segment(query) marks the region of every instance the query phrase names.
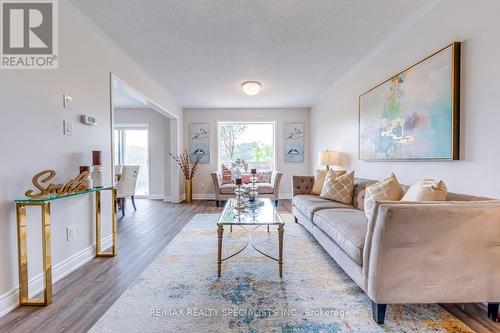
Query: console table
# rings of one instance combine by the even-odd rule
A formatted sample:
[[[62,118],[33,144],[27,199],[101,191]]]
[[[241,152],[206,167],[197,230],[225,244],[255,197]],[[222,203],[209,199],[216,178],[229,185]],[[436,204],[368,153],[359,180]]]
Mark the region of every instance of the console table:
[[[51,221],[50,206],[53,201],[67,198],[95,193],[95,212],[96,234],[96,257],[111,257],[117,255],[116,246],[117,230],[115,212],[116,190],[115,186],[90,189],[80,192],[46,198],[36,199],[23,199],[15,200],[16,205],[17,227],[18,249],[19,287],[19,299],[20,305],[49,305],[52,301],[52,265],[51,246],[50,231]],[[44,287],[43,297],[39,298],[29,298],[28,284],[28,266],[27,237],[26,206],[37,206],[41,208],[42,235],[42,244]],[[112,248],[110,252],[101,252],[101,191],[112,191]]]

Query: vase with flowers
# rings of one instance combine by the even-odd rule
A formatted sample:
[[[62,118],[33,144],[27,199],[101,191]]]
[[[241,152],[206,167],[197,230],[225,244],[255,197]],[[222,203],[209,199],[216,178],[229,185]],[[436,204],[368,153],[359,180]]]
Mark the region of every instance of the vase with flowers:
[[[175,154],[170,153],[170,155],[174,159],[181,169],[184,175],[185,181],[185,200],[188,204],[192,202],[192,180],[196,172],[199,165],[200,161],[204,154],[203,153],[195,154],[192,159],[186,149],[182,154]]]

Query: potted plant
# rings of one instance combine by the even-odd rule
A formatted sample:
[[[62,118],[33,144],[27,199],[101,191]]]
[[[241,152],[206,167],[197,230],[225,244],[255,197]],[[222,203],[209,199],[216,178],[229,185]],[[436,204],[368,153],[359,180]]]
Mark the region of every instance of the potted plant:
[[[182,154],[175,154],[169,153],[179,166],[184,174],[185,180],[185,200],[188,204],[192,202],[192,180],[197,170],[200,161],[204,154],[202,153],[193,155],[195,156],[194,163],[190,158],[189,154],[186,149]]]

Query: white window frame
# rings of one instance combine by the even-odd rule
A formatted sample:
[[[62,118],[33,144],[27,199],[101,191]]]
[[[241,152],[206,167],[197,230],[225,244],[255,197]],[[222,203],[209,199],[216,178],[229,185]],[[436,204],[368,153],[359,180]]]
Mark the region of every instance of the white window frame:
[[[151,193],[151,132],[149,123],[115,123],[113,130],[129,130],[140,129],[148,131],[147,139],[148,151],[148,182],[147,195],[138,195],[134,196],[139,199],[140,198],[148,198]],[[126,145],[126,136],[122,136],[121,141],[121,146],[119,149],[120,151],[118,156],[122,161],[115,161],[116,165],[117,164],[123,165],[123,161],[124,148]],[[119,155],[121,151],[121,156]]]
[[[277,134],[276,127],[276,120],[261,120],[257,121],[235,120],[216,120],[216,138],[217,160],[217,166],[218,170],[221,170],[222,164],[221,158],[220,139],[220,126],[226,124],[242,124],[246,125],[257,124],[272,124],[273,132],[273,157],[272,159],[273,163],[273,167],[272,171],[275,171],[277,168],[277,139],[276,132]]]

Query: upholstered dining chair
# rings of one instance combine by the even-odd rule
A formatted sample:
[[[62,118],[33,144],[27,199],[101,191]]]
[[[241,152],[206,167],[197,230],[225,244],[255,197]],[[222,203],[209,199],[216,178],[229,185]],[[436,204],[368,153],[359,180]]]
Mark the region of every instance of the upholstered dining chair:
[[[118,182],[121,176],[123,165],[115,165],[114,167],[115,181]]]
[[[116,185],[117,193],[117,203],[122,211],[122,216],[126,215],[125,214],[126,198],[130,196],[134,210],[136,210],[135,199],[135,192],[139,170],[139,166],[133,166],[123,165],[120,178]]]

